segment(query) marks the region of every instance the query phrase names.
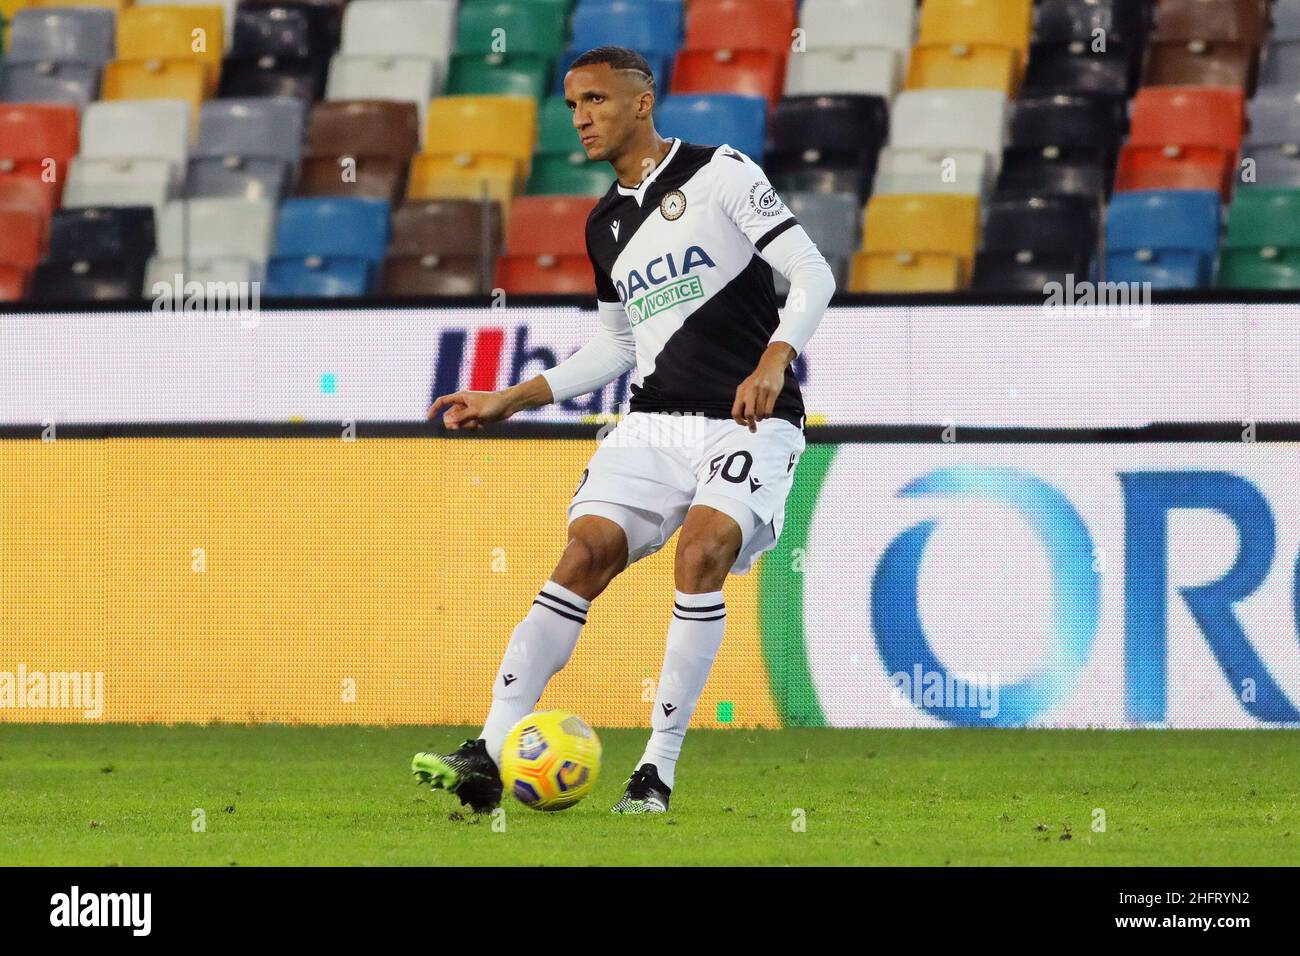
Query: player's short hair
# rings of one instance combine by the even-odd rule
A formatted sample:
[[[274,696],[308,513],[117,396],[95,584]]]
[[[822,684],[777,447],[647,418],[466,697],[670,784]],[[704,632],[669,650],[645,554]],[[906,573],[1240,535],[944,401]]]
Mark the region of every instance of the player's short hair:
[[[631,70],[642,74],[651,90],[655,90],[655,78],[651,67],[644,57],[633,49],[615,45],[604,45],[589,50],[583,53],[570,65],[570,69],[591,65],[607,63],[615,70]]]

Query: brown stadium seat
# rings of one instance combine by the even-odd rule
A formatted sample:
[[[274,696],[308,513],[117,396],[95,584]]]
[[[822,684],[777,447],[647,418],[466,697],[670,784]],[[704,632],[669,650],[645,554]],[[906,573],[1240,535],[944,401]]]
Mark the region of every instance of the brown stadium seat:
[[[500,206],[492,202],[485,203],[470,199],[409,200],[398,208],[392,217],[390,255],[464,255],[467,250],[480,249],[487,258],[494,259],[501,249],[503,240],[503,219]]]
[[[336,156],[349,155],[382,156],[408,161],[419,149],[419,123],[416,103],[375,100],[352,100],[348,101],[324,101],[313,105],[308,122],[307,151],[308,156]]]
[[[396,205],[404,193],[407,169],[406,161],[383,156],[362,156],[308,156],[302,161],[296,192],[297,196],[328,196],[382,199]],[[349,159],[353,160],[351,167],[345,161]]]
[[[391,255],[384,261],[382,288],[382,294],[397,296],[479,295],[489,293],[485,278],[485,260],[473,255],[459,254],[444,255],[430,253],[423,255]]]
[[[1190,41],[1185,43],[1156,42],[1150,43],[1143,75],[1143,86],[1217,86],[1232,87],[1253,91],[1258,70],[1259,57],[1258,48],[1248,43],[1225,41]]]
[[[1156,25],[1152,39],[1165,42],[1179,42],[1220,40],[1247,43],[1257,47],[1265,41],[1269,30],[1268,0],[1161,0],[1156,9]]]
[[[519,293],[595,295],[595,281],[590,261],[585,253],[581,255],[505,255],[497,259],[494,287],[501,288],[508,292]]]
[[[517,198],[513,201],[505,251],[513,255],[586,255],[585,231],[587,218],[599,199],[593,196],[527,196]]]

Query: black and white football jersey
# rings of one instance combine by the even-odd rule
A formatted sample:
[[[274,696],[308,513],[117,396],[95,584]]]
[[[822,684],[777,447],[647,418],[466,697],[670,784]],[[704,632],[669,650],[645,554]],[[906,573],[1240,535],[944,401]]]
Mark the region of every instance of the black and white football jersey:
[[[634,189],[615,182],[589,215],[586,230],[587,248],[595,273],[598,304],[604,320],[621,310],[635,338],[637,372],[631,386],[630,411],[695,413],[729,419],[738,385],[754,371],[780,320],[771,267],[759,254],[767,244],[798,223],[752,159],[727,145],[705,146],[674,140],[666,158]],[[804,407],[797,379],[789,367],[772,415],[803,427]]]

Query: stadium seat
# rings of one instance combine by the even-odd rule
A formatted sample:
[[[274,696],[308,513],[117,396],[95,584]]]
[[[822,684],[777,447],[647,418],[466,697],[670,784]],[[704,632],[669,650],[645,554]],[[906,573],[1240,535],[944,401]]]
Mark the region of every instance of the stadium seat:
[[[217,93],[225,44],[222,8],[218,5],[185,5],[181,6],[135,6],[126,8],[117,15],[116,51],[117,61],[162,61],[177,60],[197,63],[202,67],[205,93],[210,96]]]
[[[204,67],[198,63],[180,60],[157,60],[145,61],[122,60],[109,63],[105,68],[101,83],[101,100],[183,100],[190,106],[190,115],[197,119],[205,94]]]
[[[421,160],[434,161],[427,168],[431,170],[451,165],[465,166],[468,158],[505,158],[513,162],[516,178],[522,181],[527,177],[537,136],[537,103],[532,100],[513,97],[445,96],[430,103]]]
[[[1259,60],[1257,48],[1250,43],[1215,41],[1195,41],[1190,43],[1154,41],[1149,47],[1143,74],[1143,84],[1149,86],[1165,86],[1176,85],[1233,87],[1250,91],[1255,87]]]
[[[976,197],[957,195],[889,195],[872,197],[865,210],[862,251],[894,261],[894,267],[879,263],[868,265],[868,272],[884,270],[890,274],[899,269],[906,271],[909,256],[919,261],[921,254],[949,256],[956,264],[959,285],[966,282],[976,249],[979,225],[979,202]],[[854,271],[860,267],[855,259]]]
[[[1005,94],[988,90],[915,90],[901,92],[894,103],[890,123],[889,147],[903,149],[937,150],[950,149],[976,149],[988,154],[995,169],[999,165],[1008,125],[1009,104]]]
[[[1187,43],[1201,41],[1234,41],[1258,47],[1268,35],[1269,23],[1269,4],[1260,0],[1160,0],[1155,9],[1155,29],[1152,42]]]
[[[389,255],[422,255],[431,253],[449,255],[463,254],[470,249],[479,248],[487,258],[494,258],[502,248],[504,229],[500,207],[495,204],[462,199],[440,199],[423,201],[408,201],[394,211]]]
[[[115,18],[112,10],[70,7],[49,10],[24,9],[17,12],[12,21],[7,47],[4,52],[5,59],[12,63],[74,63],[103,65],[114,57]]]
[[[557,57],[565,46],[565,20],[543,5],[520,0],[494,0],[494,2],[465,3],[460,8],[455,31],[455,50],[459,53],[493,54],[503,52],[500,48],[500,36],[506,36],[509,53],[535,54],[548,59]],[[405,7],[411,0],[352,0],[364,7],[380,3],[395,7]],[[451,38],[433,40],[445,44],[441,47],[423,47],[451,51]],[[345,49],[352,52],[347,39],[348,20],[345,15]],[[455,4],[442,4],[443,9],[455,10]],[[402,25],[394,23],[393,28],[401,30]],[[371,18],[357,11],[359,17]],[[402,52],[377,50],[373,52]]]
[[[58,302],[77,303],[141,298],[145,262],[119,259],[102,260],[46,261],[39,264],[33,273],[28,298],[35,302]]]
[[[131,0],[77,0],[76,6],[81,7],[101,8],[119,12],[131,4]],[[30,0],[28,6],[38,9],[65,8],[69,6],[68,0]]]
[[[503,255],[498,258],[494,275],[494,288],[502,288],[506,293],[527,294],[596,295],[595,280],[590,262],[585,252],[579,255]]]
[[[889,124],[887,103],[881,97],[858,94],[787,96],[777,104],[772,117],[770,147],[764,167],[773,178],[796,184],[807,181],[803,174],[822,170],[830,180],[847,183],[846,189],[865,197],[869,191],[881,145],[886,137]]]
[[[1228,224],[1225,246],[1254,248],[1277,247],[1289,247],[1300,248],[1300,188],[1269,188],[1257,186],[1239,189],[1228,211]]]
[[[916,32],[917,6],[912,0],[804,0],[800,9],[799,24],[806,37],[808,51],[830,49],[873,49],[891,51],[896,54],[900,74],[913,46]]]
[[[234,19],[238,5],[238,0],[133,0],[134,6],[210,6],[215,5],[221,7],[224,33],[223,40],[225,50],[229,51],[232,39]]]
[[[1033,0],[926,0],[921,6],[917,46],[917,50],[928,45],[953,46],[997,45],[1017,50],[1022,59],[1027,52],[1033,28]]]
[[[684,6],[677,0],[598,0],[580,3],[573,12],[569,46],[571,50],[583,51],[603,45],[620,45],[635,49],[648,59],[653,54],[673,54],[682,43]],[[657,78],[662,89],[667,87],[667,77]]]
[[[993,184],[992,165],[987,155],[979,150],[916,150],[885,148],[880,152],[871,191],[873,195],[928,193],[951,193],[983,197],[991,191]]]
[[[50,208],[55,207],[67,165],[78,149],[78,115],[75,107],[67,104],[31,104],[1,103],[0,108],[0,177],[21,176],[41,183],[51,190]],[[54,182],[45,182],[48,162],[53,161]]]
[[[1056,95],[1022,97],[1016,101],[1011,119],[1009,143],[1011,147],[1038,150],[1058,149],[1064,147],[1087,147],[1095,149],[1111,164],[1117,155],[1127,122],[1126,111],[1116,109],[1110,101],[1079,95],[1056,94]]]
[[[275,248],[276,256],[305,257],[350,257],[374,263],[382,261],[387,244],[389,204],[380,200],[341,198],[295,198],[284,201],[280,209]]]
[[[449,95],[512,96],[540,99],[545,95],[549,76],[550,59],[538,54],[470,54],[453,54],[448,71],[445,92]]]
[[[981,250],[975,257],[970,288],[974,291],[1005,294],[1024,293],[1046,294],[1049,283],[1058,283],[1065,287],[1072,281],[1080,282],[1089,280],[1089,259],[1085,256],[1055,252]]]
[[[375,99],[415,103],[422,129],[430,99],[436,95],[440,80],[438,63],[433,58],[406,56],[386,57],[337,54],[330,62],[325,95],[328,100],[362,100]]]
[[[377,269],[372,263],[358,258],[309,256],[305,257],[274,257],[267,264],[266,279],[261,290],[264,297],[358,297],[370,294],[373,290]]]
[[[880,48],[857,47],[853,48],[814,49],[789,57],[785,82],[785,94],[790,95],[829,94],[860,94],[875,95],[891,101],[901,84],[900,60],[896,51]]]
[[[1084,272],[1097,247],[1100,210],[1099,202],[1080,196],[997,197],[987,204],[982,232],[981,250],[1009,254],[1016,256],[1026,253],[1061,256],[1068,260],[1082,262]]]
[[[1014,96],[1020,77],[1020,52],[1010,47],[983,45],[966,46],[962,45],[918,45],[911,56],[906,83],[906,89],[987,89],[1000,91],[1008,96]]]
[[[389,56],[398,55],[431,57],[444,61],[455,47],[457,10],[452,0],[352,0],[344,7],[340,48],[342,53],[366,56]],[[490,5],[466,3],[460,16],[474,18],[469,7]],[[541,29],[554,24],[528,24]],[[516,38],[511,36],[512,46]]]
[[[1253,182],[1262,186],[1300,186],[1300,88],[1295,91],[1261,89],[1249,103],[1250,130],[1243,145],[1243,155],[1254,163]]]
[[[199,138],[193,154],[200,157],[245,159],[251,157],[276,159],[295,164],[301,155],[305,109],[301,101],[291,98],[267,98],[235,98],[214,100],[204,103],[200,115]]]
[[[1226,200],[1230,197],[1244,125],[1244,103],[1242,90],[1219,87],[1147,87],[1139,91],[1132,104],[1130,138],[1121,150],[1113,186],[1117,192],[1154,189],[1218,189]]]
[[[462,253],[442,252],[432,252],[419,255],[395,254],[386,259],[383,268],[382,293],[391,296],[462,296],[487,294],[491,288],[492,260]]]
[[[249,284],[264,281],[264,264],[243,258],[229,257],[206,259],[191,258],[183,259],[156,256],[148,259],[141,294],[152,298],[157,284],[169,287],[195,282],[203,284],[205,288],[211,288],[212,284],[227,285],[231,283]],[[239,306],[238,289],[229,289],[232,298],[227,299],[227,307]]]
[[[700,144],[727,143],[759,162],[764,152],[767,106],[762,97],[727,94],[683,95],[669,96],[656,107],[656,126],[662,135]]]
[[[853,256],[847,292],[895,293],[944,292],[960,291],[966,285],[961,264],[957,257],[942,253],[874,253],[858,252]]]
[[[1272,6],[1273,27],[1269,38],[1273,42],[1289,42],[1300,41],[1300,3],[1295,0],[1276,0]]]
[[[859,231],[861,223],[860,208],[856,196],[849,194],[828,194],[795,192],[783,197],[788,207],[826,258],[848,260],[861,246]]]
[[[396,204],[404,194],[407,171],[412,156],[419,148],[419,117],[415,104],[373,100],[322,102],[313,108],[309,124],[308,153],[301,167],[298,194],[370,197],[384,199]]]
[[[694,0],[687,8],[685,36],[682,48],[690,50],[766,50],[781,57],[780,69],[783,75],[785,64],[784,60],[789,51],[792,33],[796,26],[796,4],[787,0]]]
[[[1106,281],[1149,282],[1157,289],[1202,288],[1210,286],[1219,238],[1221,211],[1218,192],[1214,190],[1157,190],[1115,194],[1107,210],[1105,274]]]
[[[303,158],[294,195],[303,196],[331,196],[381,199],[395,205],[404,196],[409,161],[382,156],[357,155],[353,156],[308,156]]]
[[[0,265],[0,301],[6,302],[19,301],[26,297],[29,274],[19,267]]]
[[[1218,288],[1237,289],[1288,290],[1300,289],[1300,249],[1294,248],[1277,249],[1272,247],[1265,249],[1229,248],[1222,251],[1215,283]]]
[[[47,259],[51,261],[105,260],[126,259],[141,261],[154,254],[155,248],[155,220],[153,207],[148,206],[131,207],[98,207],[64,208],[55,211],[50,221]]]
[[[582,148],[574,124],[574,112],[569,109],[562,96],[552,96],[542,101],[538,114],[538,136],[535,154],[580,154],[585,161],[585,152]]]
[[[1135,84],[1137,66],[1140,60],[1138,53],[1120,45],[1107,47],[1105,51],[1094,52],[1087,43],[1054,44],[1037,42],[1031,45],[1028,64],[1021,90],[1022,95],[1077,94],[1109,98],[1120,106],[1128,98]]]
[[[779,100],[784,82],[785,58],[766,50],[693,50],[683,49],[677,55],[673,63],[671,94],[729,93],[764,97],[770,106]]]
[[[264,262],[271,253],[276,211],[274,203],[269,200],[253,200],[218,198],[202,198],[167,202],[157,226],[157,251],[160,256],[181,259],[210,259],[228,257]]]
[[[36,179],[24,176],[0,176],[0,208],[22,209],[38,213],[48,218],[55,202],[55,194],[48,184],[43,183]]]
[[[583,256],[587,254],[586,239],[586,224],[588,216],[597,203],[594,197],[554,197],[526,196],[516,198],[512,206],[505,250],[508,254],[522,256]]]
[[[331,4],[303,2],[295,0],[267,0],[261,3],[251,3],[246,1],[236,8],[230,54],[231,60],[256,60],[264,57],[283,58],[300,61],[325,61],[336,51],[340,40],[342,7]]]
[[[608,164],[587,161],[585,153],[578,152],[574,154],[539,154],[534,159],[532,172],[525,191],[529,195],[579,195],[602,196],[615,178]]]
[[[14,102],[67,103],[82,109],[98,96],[101,67],[96,64],[74,63],[47,64],[2,62],[0,66],[0,101]]]
[[[1147,34],[1147,0],[1039,0],[1035,7],[1033,40],[1044,44],[1065,45],[1077,43],[1093,44],[1100,30],[1107,46],[1122,45],[1140,50]]]
[[[114,159],[161,159],[169,163],[174,181],[179,183],[185,171],[190,139],[190,106],[183,101],[163,100],[100,102],[90,104],[82,114],[79,158]]]
[[[413,161],[408,177],[407,200],[448,199],[471,199],[497,203],[506,211],[517,190],[517,182],[513,163],[506,160],[486,161],[464,167],[446,167],[441,164],[429,167],[422,166],[419,155]],[[608,189],[608,183],[602,193]]]
[[[174,163],[162,158],[129,159],[83,155],[73,158],[70,164],[62,199],[63,207],[104,206],[151,206],[158,216],[167,201],[176,196],[179,188]]]
[[[1277,88],[1294,90],[1300,87],[1300,40],[1291,42],[1269,44],[1264,53],[1258,83],[1261,88]]]
[[[47,217],[44,212],[28,209],[6,208],[0,205],[0,264],[17,267],[27,272],[33,270],[44,254],[47,241]]]

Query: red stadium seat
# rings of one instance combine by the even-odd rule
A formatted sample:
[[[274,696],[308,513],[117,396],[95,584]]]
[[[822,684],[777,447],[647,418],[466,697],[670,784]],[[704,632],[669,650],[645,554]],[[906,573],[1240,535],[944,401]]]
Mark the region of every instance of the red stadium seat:
[[[70,159],[77,154],[79,121],[77,108],[71,104],[0,104],[0,180],[16,177],[33,182],[40,187],[43,194],[42,204],[48,214],[58,206]],[[52,180],[48,171],[47,160],[53,160]]]
[[[0,264],[0,301],[17,301],[24,298],[29,277],[26,271],[15,266]]]
[[[728,93],[763,96],[771,109],[782,94],[784,72],[780,58],[776,54],[763,50],[682,50],[677,53],[672,72],[671,92],[675,94],[688,93]]]
[[[508,293],[595,295],[595,281],[590,261],[585,253],[581,255],[554,256],[550,255],[505,255],[497,259],[494,287],[501,288]]]
[[[1225,87],[1148,87],[1139,91],[1132,104],[1130,137],[1120,153],[1114,184],[1115,191],[1154,189],[1212,189],[1220,191],[1225,201],[1230,201],[1244,126],[1244,91]]]
[[[733,49],[766,49],[781,56],[783,62],[792,42],[792,31],[796,28],[797,6],[795,0],[694,0],[689,7],[683,48],[692,50]]]
[[[40,260],[46,249],[48,229],[48,219],[43,212],[26,208],[6,208],[0,205],[0,264],[17,267],[29,273]]]
[[[29,209],[40,212],[48,218],[57,204],[57,194],[53,187],[58,184],[45,184],[37,178],[30,178],[24,175],[0,175],[0,208],[10,208]]]
[[[524,256],[552,255],[557,256],[586,256],[585,235],[587,218],[599,199],[591,196],[525,196],[513,200],[506,245],[508,254]]]

